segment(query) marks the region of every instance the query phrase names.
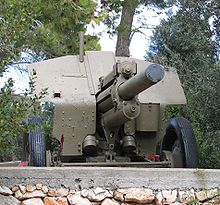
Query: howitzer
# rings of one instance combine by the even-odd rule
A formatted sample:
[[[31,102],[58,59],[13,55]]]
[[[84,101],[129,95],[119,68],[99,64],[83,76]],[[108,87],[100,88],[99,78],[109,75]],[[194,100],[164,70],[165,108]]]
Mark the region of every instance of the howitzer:
[[[129,121],[131,122],[140,115],[140,103],[137,97],[137,95],[146,89],[159,82],[164,76],[164,72],[163,67],[157,64],[151,64],[145,69],[141,72],[137,74],[137,66],[135,62],[123,62],[122,64],[118,62],[115,66],[112,72],[104,78],[100,78],[101,84],[101,90],[98,92],[96,97],[97,101],[97,107],[99,118],[99,125],[106,137],[109,149],[110,150],[114,151],[115,143],[123,139],[123,143],[122,141],[124,151],[129,152],[133,151],[136,147],[135,137],[134,130],[128,134],[125,133],[120,137],[119,128]],[[86,146],[83,147],[86,149]]]
[[[150,65],[144,70],[141,73],[137,74],[137,68],[135,63],[133,61],[132,63],[126,62],[125,68],[116,63],[115,75],[110,74],[114,77],[111,79],[103,79],[106,85],[102,85],[101,90],[97,95],[97,107],[99,112],[103,113],[109,111],[110,109],[114,109],[114,113],[106,115],[103,119],[105,126],[110,127],[115,127],[119,126],[123,124],[127,121],[135,119],[139,115],[140,111],[140,104],[136,96],[140,93],[146,89],[159,82],[164,76],[164,71],[161,65],[155,64]]]
[[[69,165],[116,166],[173,167],[196,167],[197,163],[196,142],[189,121],[184,118],[172,118],[166,126],[164,115],[165,106],[172,104],[186,104],[186,99],[177,74],[174,68],[164,69],[161,65],[135,59],[124,57],[115,57],[112,52],[91,52],[82,53],[78,56],[66,56],[48,60],[30,65],[30,74],[34,69],[37,73],[36,86],[36,92],[38,92],[43,88],[48,88],[49,95],[45,97],[44,101],[49,101],[54,104],[53,131],[53,138],[57,140],[60,150],[58,156],[54,156],[52,152],[52,160],[48,160],[48,165],[53,165],[61,163],[65,166]],[[45,157],[45,152],[40,154]],[[39,146],[36,141],[36,147]],[[37,164],[44,165],[39,162]]]

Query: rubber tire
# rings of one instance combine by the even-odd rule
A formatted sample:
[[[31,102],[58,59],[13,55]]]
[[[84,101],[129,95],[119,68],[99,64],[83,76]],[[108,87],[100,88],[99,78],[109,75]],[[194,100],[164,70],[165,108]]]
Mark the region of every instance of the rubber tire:
[[[41,117],[36,116],[28,118],[28,122],[29,124],[36,125],[36,126],[37,127],[32,130],[30,130],[28,138],[29,150],[29,165],[32,166],[42,167],[46,166],[46,146],[45,137],[43,133],[43,130],[41,126],[42,125],[42,121]]]
[[[175,147],[176,146],[174,145],[179,143],[182,154],[182,163],[181,167],[186,168],[197,168],[198,166],[198,155],[196,141],[192,128],[191,123],[186,119],[182,117],[178,117],[170,120],[168,124],[166,129],[166,133],[163,139],[161,147],[161,151],[164,150],[170,151],[173,153]],[[174,164],[174,167],[180,167]]]

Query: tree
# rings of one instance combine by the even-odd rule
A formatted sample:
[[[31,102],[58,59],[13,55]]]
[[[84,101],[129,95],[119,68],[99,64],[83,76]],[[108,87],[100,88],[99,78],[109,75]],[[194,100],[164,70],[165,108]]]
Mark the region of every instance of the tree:
[[[106,18],[104,18],[104,23],[108,26],[110,35],[114,35],[117,34],[116,52],[115,50],[116,57],[117,56],[130,56],[130,54],[129,47],[133,36],[135,32],[140,32],[140,30],[138,29],[134,29],[133,26],[133,21],[135,14],[138,14],[142,12],[138,9],[142,6],[150,6],[164,8],[164,7],[169,5],[167,1],[161,0],[122,0],[124,1],[118,0],[111,0],[109,1],[103,0],[101,1],[103,10],[106,12]],[[120,19],[120,23],[118,25],[118,19]]]
[[[0,73],[6,68],[5,66],[20,61],[21,53],[24,52],[30,54],[29,61],[32,56],[32,60],[37,61],[42,59],[55,57],[68,54],[74,54],[78,53],[79,42],[78,33],[80,31],[85,31],[86,27],[85,26],[94,18],[94,14],[96,7],[96,3],[91,0],[82,0],[78,1],[64,0],[59,0],[55,2],[51,0],[47,1],[40,0],[30,1],[20,0],[22,1],[10,0],[6,1],[0,0],[0,37],[2,40],[0,44]],[[97,37],[89,35],[85,37],[87,41],[86,45],[86,49],[91,49],[95,50],[100,49]]]
[[[133,20],[135,13],[135,11],[138,5],[138,1],[137,0],[131,1],[132,0],[127,0],[122,3],[122,7],[121,20],[119,25],[117,29],[118,33],[117,38],[116,50],[115,52],[116,56],[130,56],[130,53],[129,48],[131,40],[132,26]]]
[[[218,119],[220,114],[218,107],[218,103],[220,100],[220,90],[219,86],[220,78],[220,68],[218,63],[219,59],[219,26],[218,28],[220,18],[216,16],[218,1],[199,1],[195,0],[191,1],[185,1],[183,0],[179,2],[179,10],[176,15],[161,23],[161,25],[156,28],[152,41],[148,58],[163,64],[166,66],[172,66],[177,68],[185,91],[188,102],[187,107],[183,107],[178,110],[174,107],[169,108],[169,116],[172,116],[172,112],[182,115],[190,119],[193,125],[196,134],[200,152],[200,166],[208,168],[220,168],[220,163],[217,163],[220,156],[219,148],[220,146],[218,138],[220,137],[219,132],[220,123]],[[209,22],[213,19],[211,27]]]
[[[38,101],[46,95],[47,91],[48,90],[44,89],[38,94],[40,95],[35,95],[31,97],[27,94],[22,96],[18,95],[15,95],[13,91],[13,79],[8,79],[7,83],[1,88],[0,99],[0,134],[1,132],[0,139],[0,158],[10,156],[10,157],[15,156],[14,152],[17,150],[18,136],[26,133],[28,129],[32,128],[32,125],[27,125],[27,120],[30,115],[41,115],[41,107]],[[30,82],[30,92],[35,87],[33,79]]]

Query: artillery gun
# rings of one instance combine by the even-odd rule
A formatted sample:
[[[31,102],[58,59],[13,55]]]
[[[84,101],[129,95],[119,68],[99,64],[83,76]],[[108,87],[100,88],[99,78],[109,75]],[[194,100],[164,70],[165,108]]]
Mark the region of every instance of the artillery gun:
[[[71,55],[47,60],[30,65],[29,69],[30,73],[35,70],[37,74],[36,85],[36,94],[43,88],[48,88],[48,94],[44,100],[54,103],[53,137],[59,141],[61,151],[60,156],[51,158],[46,155],[44,140],[39,140],[39,130],[31,131],[29,138],[29,144],[32,145],[30,152],[31,165],[38,166],[45,166],[46,160],[49,166],[59,164],[56,159],[64,166],[77,166],[81,165],[90,166],[130,166],[153,167],[198,167],[198,161],[196,147],[196,141],[189,121],[181,117],[171,119],[166,126],[164,116],[164,110],[166,105],[175,104],[184,104],[187,102],[176,71],[172,68],[168,69],[164,69],[161,65],[126,57],[115,57],[112,52],[100,51],[89,51],[79,55]]]

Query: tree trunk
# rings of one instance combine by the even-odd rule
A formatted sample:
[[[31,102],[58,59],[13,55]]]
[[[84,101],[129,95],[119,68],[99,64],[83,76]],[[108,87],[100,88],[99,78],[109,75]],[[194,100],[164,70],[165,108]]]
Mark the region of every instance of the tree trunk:
[[[118,56],[130,56],[129,45],[130,47],[131,37],[132,25],[135,12],[136,9],[138,5],[138,0],[125,0],[122,5],[122,14],[120,23],[118,27],[118,31],[116,47],[115,55]]]

